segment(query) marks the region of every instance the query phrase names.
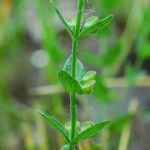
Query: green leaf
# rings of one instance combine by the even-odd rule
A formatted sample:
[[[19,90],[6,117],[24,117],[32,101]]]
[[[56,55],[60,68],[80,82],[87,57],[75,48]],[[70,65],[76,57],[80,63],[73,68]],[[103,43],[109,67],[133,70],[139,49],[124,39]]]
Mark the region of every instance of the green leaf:
[[[84,66],[78,58],[77,60],[76,64],[77,62],[76,67],[76,80],[79,81],[80,81],[83,76],[85,75],[85,71]],[[65,71],[71,76],[72,68],[72,55],[70,56],[69,57],[66,61],[64,66],[63,69]]]
[[[63,126],[67,129],[68,133],[68,137],[71,137],[71,121],[69,121]],[[80,122],[78,120],[76,123],[76,134],[78,134],[80,130]]]
[[[82,93],[81,87],[80,86],[77,80],[76,80],[69,75],[66,71],[62,70],[60,70],[58,74],[58,77],[66,92],[70,92],[71,93],[76,92],[80,94]]]
[[[92,16],[88,18],[84,26],[84,29],[89,27],[93,25],[96,21],[98,21],[99,18],[96,16]]]
[[[79,132],[79,136],[78,134],[77,137],[71,142],[74,144],[86,139],[87,139],[99,133],[105,126],[109,124],[109,121],[105,121],[98,123],[94,125],[93,126],[88,128],[80,133]]]
[[[82,93],[87,93],[87,94],[92,92],[93,89],[95,85],[96,81],[94,80],[92,80],[90,81],[85,84],[81,85]]]
[[[81,132],[93,126],[94,124],[94,123],[90,121],[87,121],[82,124],[81,125]]]
[[[69,145],[65,145],[60,149],[63,150],[69,150]]]
[[[83,29],[79,35],[78,39],[79,37],[79,39],[83,37],[87,36],[87,35],[97,31],[103,28],[109,24],[113,17],[114,16],[110,15],[109,16],[101,20],[100,19],[96,19],[96,17],[93,17],[93,19],[89,19],[87,23],[88,24],[84,24],[86,25],[84,29],[83,27]]]
[[[45,113],[39,110],[37,110],[49,125],[58,132],[65,137],[68,142],[70,142],[69,138],[67,137],[68,133],[67,131],[63,126],[58,120],[55,120],[57,119],[53,117],[48,115]]]
[[[60,149],[63,150],[69,150],[69,145],[65,145]],[[74,150],[75,150],[75,149],[74,148]]]
[[[52,5],[56,12],[58,16],[62,22],[65,28],[71,36],[72,37],[76,36],[74,34],[74,33],[65,20],[62,14],[59,10],[55,4],[52,0],[50,0],[51,5]]]
[[[82,83],[86,83],[90,81],[95,79],[96,75],[96,72],[94,71],[88,71],[83,77],[80,82]]]
[[[65,124],[65,128],[69,131],[71,131],[71,122],[70,121]],[[78,121],[77,120],[76,125],[77,130],[79,130],[80,126],[80,122]]]
[[[73,31],[75,31],[76,23],[76,17],[74,17],[66,22],[68,23],[68,24]]]

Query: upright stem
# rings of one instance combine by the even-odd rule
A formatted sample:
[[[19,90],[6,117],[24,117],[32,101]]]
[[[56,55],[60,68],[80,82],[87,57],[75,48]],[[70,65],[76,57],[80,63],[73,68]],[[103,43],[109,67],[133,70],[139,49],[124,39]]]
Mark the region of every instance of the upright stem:
[[[76,95],[75,93],[71,93],[70,96],[70,111],[71,127],[71,140],[73,140],[75,138],[76,128],[77,115],[76,112],[76,100],[75,102]],[[73,44],[72,47],[72,77],[75,78],[76,76],[76,67],[77,53],[78,43],[75,39],[72,44]]]
[[[82,19],[83,15],[84,5],[84,0],[78,0],[77,13],[77,15],[76,20],[77,18],[76,23],[76,32],[75,35],[77,39],[80,32]]]
[[[76,21],[76,25],[75,36],[72,42],[72,77],[75,78],[76,78],[76,65],[77,57],[78,49],[78,45],[79,41],[78,40],[78,36],[80,32],[82,19],[83,9],[84,4],[84,0],[78,0],[77,12]],[[76,127],[77,117],[76,106],[77,108],[76,103],[76,95],[75,93],[71,93],[70,96],[70,111],[71,127],[71,139],[70,139],[71,141],[75,138],[76,134]],[[70,142],[70,145],[69,150],[74,150],[74,144],[73,146]]]

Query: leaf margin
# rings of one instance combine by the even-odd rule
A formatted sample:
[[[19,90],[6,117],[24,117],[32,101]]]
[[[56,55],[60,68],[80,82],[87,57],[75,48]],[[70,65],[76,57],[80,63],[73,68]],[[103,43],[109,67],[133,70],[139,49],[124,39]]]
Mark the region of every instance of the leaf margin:
[[[108,120],[106,120],[95,124],[91,127],[88,128],[80,133],[73,139],[72,143],[75,144],[79,142],[87,139],[92,137],[93,136],[97,134],[106,126],[111,122]],[[94,130],[95,129],[94,133],[92,130]]]
[[[41,115],[51,128],[55,129],[54,130],[58,132],[65,137],[68,142],[70,143],[70,141],[68,137],[68,132],[67,131],[61,123],[54,117],[49,115],[42,111],[37,109],[36,111]]]
[[[83,29],[80,33],[78,37],[78,39],[80,39],[86,36],[91,33],[96,31],[97,30],[103,29],[103,28],[109,24],[113,17],[112,13],[111,15],[109,15],[106,17],[100,20],[101,19],[98,20],[93,24],[87,28],[84,29],[83,27]],[[94,29],[95,28],[97,29]]]

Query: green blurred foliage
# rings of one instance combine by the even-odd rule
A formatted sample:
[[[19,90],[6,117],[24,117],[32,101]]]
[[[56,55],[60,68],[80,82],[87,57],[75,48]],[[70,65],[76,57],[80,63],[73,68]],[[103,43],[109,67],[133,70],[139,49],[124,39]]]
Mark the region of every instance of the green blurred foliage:
[[[55,114],[63,123],[66,112],[68,111],[65,106],[68,105],[67,96],[59,94],[43,97],[30,97],[28,94],[28,89],[32,86],[49,84],[52,85],[58,84],[57,73],[61,63],[65,61],[66,49],[60,39],[65,39],[66,33],[62,29],[58,29],[55,22],[56,18],[55,14],[51,8],[48,0],[34,0],[30,1],[26,0],[2,0],[0,3],[0,122],[1,126],[0,131],[0,149],[12,150],[13,149],[22,149],[26,147],[25,144],[33,143],[37,149],[40,147],[53,147],[58,150],[64,141],[60,138],[55,136],[52,131],[51,137],[47,136],[49,133],[46,127],[42,124],[42,121],[34,114],[33,109],[40,108],[47,110],[51,114]],[[92,99],[109,105],[114,98],[111,90],[107,88],[105,80],[106,81],[107,77],[125,77],[128,85],[132,86],[140,76],[149,75],[150,70],[149,66],[150,56],[150,6],[149,1],[144,0],[144,1],[137,0],[133,1],[127,0],[93,0],[86,4],[89,8],[96,7],[97,12],[93,12],[102,18],[110,14],[114,14],[114,18],[111,24],[102,31],[96,32],[96,38],[90,37],[87,41],[83,41],[83,43],[88,44],[88,40],[96,40],[98,47],[91,43],[93,48],[82,45],[80,49],[80,56],[85,63],[87,68],[93,68],[98,71],[97,82],[93,94]],[[109,129],[110,137],[113,137],[108,144],[109,149],[113,150],[117,146],[121,131],[125,123],[127,123],[131,116],[127,114],[127,115],[114,119]],[[36,69],[29,63],[31,54],[38,49],[41,49],[47,52],[49,60],[47,67],[40,69]],[[37,23],[38,24],[40,37],[36,43],[27,27],[26,21],[27,13],[31,8]],[[30,128],[28,138],[31,133],[31,141],[25,140],[23,127],[25,123]],[[132,21],[136,23],[131,25],[128,21],[131,11],[139,13],[136,19],[131,14]],[[46,136],[48,142],[45,141],[37,142],[36,134],[42,138]],[[127,44],[123,41],[127,41],[135,34],[133,41]],[[91,150],[95,150],[100,149],[99,146],[93,145],[92,146]],[[31,30],[35,25],[29,22]],[[143,114],[149,117],[149,111]],[[120,64],[119,71],[114,71]],[[121,57],[122,53],[128,56],[126,57]],[[89,9],[89,14],[93,16],[93,14]],[[132,8],[137,5],[137,10]],[[129,52],[125,51],[129,46]],[[145,68],[145,62],[149,63]],[[135,20],[139,17],[143,19]],[[35,80],[33,85],[32,78]],[[19,138],[18,142],[14,141]],[[134,30],[138,26],[138,30]],[[64,44],[68,45],[68,41]],[[62,3],[62,1],[57,2]],[[27,149],[31,150],[32,148]]]

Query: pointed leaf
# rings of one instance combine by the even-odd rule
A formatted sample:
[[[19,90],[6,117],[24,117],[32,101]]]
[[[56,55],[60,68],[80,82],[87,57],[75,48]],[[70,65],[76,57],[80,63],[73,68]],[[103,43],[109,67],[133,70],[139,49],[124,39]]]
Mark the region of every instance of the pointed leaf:
[[[77,62],[76,67],[76,80],[79,81],[80,81],[83,76],[85,75],[85,71],[84,66],[78,58],[77,60],[76,64]],[[63,69],[65,71],[71,76],[72,64],[72,55],[70,56],[69,57],[66,61],[64,66]]]
[[[52,0],[50,0],[51,5],[52,5],[56,12],[59,18],[62,22],[65,28],[71,36],[72,37],[74,37],[74,33],[65,20],[62,14],[59,10],[55,4]]]
[[[87,35],[97,31],[103,28],[109,24],[109,23],[112,19],[112,15],[109,15],[109,16],[101,20],[99,19],[95,19],[95,22],[94,19],[90,26],[88,23],[88,27],[86,24],[85,29],[84,27],[82,31],[79,35],[79,39],[86,36]]]
[[[58,132],[65,137],[68,142],[70,142],[69,138],[66,136],[68,135],[67,131],[60,122],[53,117],[48,115],[45,113],[39,110],[37,110],[49,125]]]
[[[60,70],[58,74],[59,79],[64,88],[66,92],[70,92],[71,93],[76,92],[80,94],[82,93],[81,87],[80,86],[78,82],[79,81],[77,81],[69,75],[66,71],[62,70]]]
[[[109,124],[109,121],[104,121],[99,123],[98,123],[94,125],[93,126],[88,128],[80,133],[79,132],[79,136],[78,134],[77,136],[73,141],[72,143],[74,144],[86,139],[87,139],[99,133],[105,126]]]

